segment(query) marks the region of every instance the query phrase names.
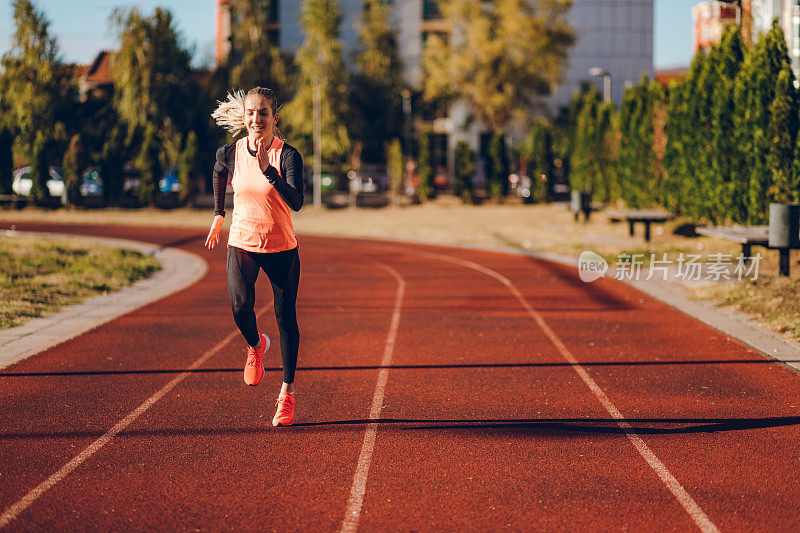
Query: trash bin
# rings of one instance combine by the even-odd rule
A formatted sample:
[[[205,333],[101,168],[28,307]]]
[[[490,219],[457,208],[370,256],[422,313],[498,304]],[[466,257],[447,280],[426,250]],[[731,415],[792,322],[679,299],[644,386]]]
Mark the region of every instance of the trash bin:
[[[576,222],[578,219],[578,213],[583,212],[586,220],[588,220],[591,210],[591,193],[584,192],[573,190],[571,192],[570,211],[574,213]]]
[[[771,248],[800,248],[800,204],[771,203],[769,207],[769,220],[768,243]]]

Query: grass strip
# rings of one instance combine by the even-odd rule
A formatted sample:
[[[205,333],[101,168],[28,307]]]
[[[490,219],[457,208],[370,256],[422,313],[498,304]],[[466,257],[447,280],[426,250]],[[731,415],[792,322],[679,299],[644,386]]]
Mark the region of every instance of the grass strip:
[[[5,237],[0,237],[0,329],[17,326],[29,319],[49,315],[64,307],[81,301],[89,297],[114,291],[147,277],[161,268],[160,263],[155,259],[137,251],[98,245],[35,237]]]

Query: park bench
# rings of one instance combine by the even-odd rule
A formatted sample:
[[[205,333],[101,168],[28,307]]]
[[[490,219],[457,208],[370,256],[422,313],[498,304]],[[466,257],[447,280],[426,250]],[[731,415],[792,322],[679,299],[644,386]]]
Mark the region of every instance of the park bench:
[[[740,226],[718,227],[700,227],[695,230],[698,234],[722,239],[738,243],[742,245],[742,257],[747,258],[752,257],[751,252],[752,246],[760,246],[770,249],[778,249],[780,256],[779,265],[780,275],[785,276],[790,276],[790,250],[798,248],[790,247],[773,247],[769,246],[769,226],[764,225],[762,226]]]
[[[650,242],[650,227],[652,223],[663,223],[674,218],[673,214],[664,211],[652,210],[616,210],[608,213],[610,221],[627,221],[629,226],[629,232],[630,236],[635,236],[634,228],[635,222],[643,223],[645,227],[645,241]]]
[[[582,193],[578,191],[572,191],[570,201],[567,206],[572,213],[573,213],[575,222],[578,222],[580,213],[584,213],[584,221],[588,223],[592,211],[599,211],[605,208],[604,204],[597,202],[592,202],[591,197],[591,193]]]
[[[10,195],[0,195],[0,205],[10,205],[16,207],[23,207],[29,203],[29,197],[20,196],[15,194]]]

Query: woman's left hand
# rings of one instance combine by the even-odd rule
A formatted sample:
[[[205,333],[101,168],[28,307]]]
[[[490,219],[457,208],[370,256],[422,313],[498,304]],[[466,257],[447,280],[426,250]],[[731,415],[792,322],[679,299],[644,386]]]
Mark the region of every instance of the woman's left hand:
[[[257,141],[257,157],[260,169],[263,174],[268,168],[270,166],[268,156],[268,148],[263,141],[263,138],[259,138]]]

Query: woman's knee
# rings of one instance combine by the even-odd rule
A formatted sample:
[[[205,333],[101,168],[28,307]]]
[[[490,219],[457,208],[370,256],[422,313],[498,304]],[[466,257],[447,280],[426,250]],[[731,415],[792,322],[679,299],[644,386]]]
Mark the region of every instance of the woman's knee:
[[[233,314],[237,317],[253,312],[254,304],[254,299],[249,297],[245,295],[235,295],[231,297],[231,306]]]

